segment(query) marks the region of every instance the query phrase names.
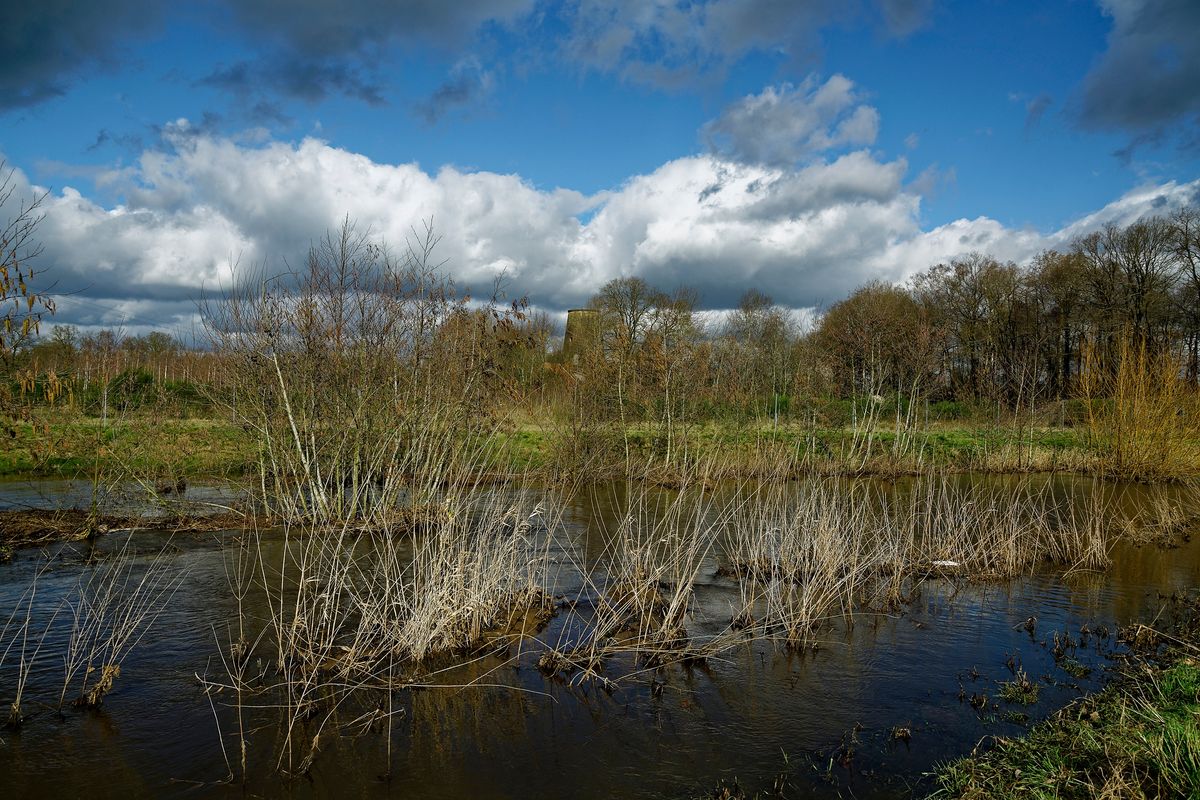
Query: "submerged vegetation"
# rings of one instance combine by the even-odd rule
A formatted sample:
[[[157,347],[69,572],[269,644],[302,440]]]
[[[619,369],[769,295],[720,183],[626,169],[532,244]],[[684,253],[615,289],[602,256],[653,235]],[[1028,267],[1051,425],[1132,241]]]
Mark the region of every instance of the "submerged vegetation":
[[[1128,632],[1134,650],[1119,677],[1101,692],[1080,698],[1020,738],[998,738],[985,753],[948,764],[937,776],[940,786],[935,798],[1139,798],[1194,797],[1200,786],[1200,645],[1197,595],[1172,598],[1177,615],[1162,633],[1143,626]],[[1024,696],[1025,690],[1006,687],[1012,695]]]
[[[187,575],[171,562],[164,550],[148,556],[134,552],[127,537],[118,549],[101,554],[93,552],[94,568],[65,592],[57,594],[50,603],[38,602],[40,584],[57,564],[49,559],[37,570],[0,630],[0,668],[13,659],[13,694],[6,723],[9,728],[18,729],[29,719],[25,698],[32,688],[48,699],[48,686],[30,687],[30,680],[40,666],[49,662],[61,663],[61,685],[53,708],[61,714],[65,703],[84,709],[98,709],[120,676],[123,663],[142,640]],[[44,698],[38,705],[49,705]]]

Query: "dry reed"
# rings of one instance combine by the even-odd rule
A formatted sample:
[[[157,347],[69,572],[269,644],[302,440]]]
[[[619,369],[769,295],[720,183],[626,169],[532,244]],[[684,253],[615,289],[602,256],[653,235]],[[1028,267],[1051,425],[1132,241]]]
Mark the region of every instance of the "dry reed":
[[[167,556],[165,547],[141,566],[131,546],[131,539],[127,537],[120,550],[103,559],[77,586],[65,602],[73,623],[63,656],[64,674],[59,703],[61,707],[72,687],[77,682],[76,706],[97,708],[122,672],[120,667],[166,607],[186,576],[186,571],[174,568]]]

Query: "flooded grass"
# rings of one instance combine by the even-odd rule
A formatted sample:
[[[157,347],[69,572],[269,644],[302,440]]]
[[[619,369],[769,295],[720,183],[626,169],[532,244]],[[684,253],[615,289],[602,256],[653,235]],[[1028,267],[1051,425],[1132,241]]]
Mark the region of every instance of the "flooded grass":
[[[1029,678],[1023,669],[1018,668],[1012,680],[1000,682],[997,696],[1006,703],[1026,706],[1035,704],[1040,696],[1041,686]]]
[[[1158,667],[1142,664],[1098,694],[1079,700],[1032,729],[1026,737],[997,738],[988,754],[952,763],[938,774],[939,789],[933,796],[943,798],[1142,798],[1193,797],[1200,782],[1200,662],[1184,657],[1170,666]]]
[[[543,487],[441,486],[417,525],[301,524],[209,535],[219,572],[204,581],[209,616],[173,611],[176,572],[154,578],[153,558],[122,574],[115,559],[88,564],[85,543],[66,542],[35,600],[9,592],[16,611],[3,643],[16,656],[0,663],[6,706],[16,692],[22,740],[36,741],[45,723],[29,724],[30,709],[69,705],[128,721],[125,695],[159,679],[145,664],[145,629],[161,613],[172,614],[173,635],[195,636],[187,651],[213,736],[201,750],[220,742],[224,772],[260,792],[303,775],[319,783],[344,773],[338,760],[383,748],[385,765],[459,763],[458,748],[476,752],[491,740],[475,726],[501,723],[488,704],[512,702],[532,727],[503,746],[510,751],[549,746],[549,731],[581,748],[589,718],[642,742],[669,720],[687,729],[708,718],[702,741],[729,742],[734,730],[753,729],[764,752],[780,746],[792,757],[783,785],[854,791],[857,796],[898,796],[899,790],[883,778],[863,778],[865,771],[912,776],[968,749],[984,733],[1009,737],[1085,687],[1102,683],[1105,654],[1162,644],[1161,634],[1132,627],[1113,638],[1100,630],[1141,606],[1081,619],[1012,593],[1047,580],[1093,612],[1137,562],[1192,552],[1133,542],[1129,531],[1162,504],[1178,503],[1190,515],[1190,494],[1138,488],[1132,505],[1110,486],[1075,483],[1070,490],[1032,480],[962,482],[936,477],[897,485],[831,480],[776,487],[703,481],[667,491],[626,483],[605,494],[560,499]],[[628,757],[684,792],[687,783],[663,764],[699,755],[671,735],[682,750],[654,768],[648,754]],[[990,658],[971,641],[976,623],[954,622],[962,607],[990,615]],[[647,797],[670,788],[659,780],[638,789],[598,777],[596,784]],[[54,687],[46,668],[73,651],[74,672]],[[937,659],[961,669],[929,684],[922,666]],[[748,797],[771,788],[757,779],[758,768],[739,774]],[[453,698],[461,705],[453,717],[414,717]],[[453,744],[451,751],[423,750],[420,739],[435,733]],[[977,605],[987,596],[1012,606],[1001,618]],[[169,558],[194,560],[201,538],[192,538]],[[563,789],[563,784],[525,775],[512,784]],[[5,568],[27,576],[33,550]],[[760,709],[720,721],[745,702]],[[786,743],[796,734],[809,743],[802,753]],[[824,699],[822,685],[854,694]],[[775,702],[791,710],[784,717],[762,709]],[[104,603],[105,584],[124,600]],[[820,705],[828,720],[795,703]],[[596,732],[613,752],[630,752]],[[78,575],[71,590],[56,576]],[[788,733],[803,718],[808,733]]]
[[[178,533],[193,533],[238,530],[250,524],[267,524],[267,520],[242,511],[187,511],[134,515],[104,513],[83,509],[33,509],[0,509],[0,545],[10,548],[40,547],[58,542],[87,540],[112,532],[136,530],[154,530]]]
[[[1028,797],[1085,798],[1150,798],[1195,796],[1200,780],[1200,594],[1190,591],[1169,596],[1152,625],[1131,625],[1120,636],[1131,648],[1122,655],[1118,677],[1101,691],[1075,700],[1020,738],[1001,737],[982,743],[987,751],[946,764],[937,774],[938,787],[934,798],[1005,798]],[[1022,672],[1000,690],[1018,703],[1028,698],[1027,686],[1034,686]],[[1061,643],[1055,634],[1054,651],[1060,667],[1078,673],[1074,660],[1060,660]]]

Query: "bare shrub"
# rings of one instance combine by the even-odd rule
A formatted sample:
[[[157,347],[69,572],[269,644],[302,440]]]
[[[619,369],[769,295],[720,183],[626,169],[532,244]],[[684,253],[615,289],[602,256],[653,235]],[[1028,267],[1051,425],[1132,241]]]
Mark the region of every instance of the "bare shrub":
[[[430,227],[409,240],[399,258],[348,220],[311,248],[304,268],[273,276],[244,277],[235,288],[203,304],[203,318],[223,371],[213,397],[258,443],[261,496],[271,511],[290,521],[386,523],[386,516],[401,505],[420,506],[442,474],[463,465],[476,466],[497,427],[498,401],[504,397],[499,365],[505,351],[524,344],[521,306],[472,308],[432,257],[438,240]]]

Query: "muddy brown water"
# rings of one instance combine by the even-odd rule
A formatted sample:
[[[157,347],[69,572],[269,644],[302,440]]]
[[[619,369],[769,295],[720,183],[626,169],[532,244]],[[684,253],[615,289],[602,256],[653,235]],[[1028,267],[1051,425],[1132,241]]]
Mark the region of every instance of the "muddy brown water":
[[[764,641],[741,646],[699,667],[672,666],[654,678],[623,683],[611,694],[590,683],[576,685],[542,676],[526,658],[486,658],[438,676],[449,687],[397,692],[392,728],[327,736],[306,776],[283,778],[277,768],[278,709],[247,708],[250,774],[247,781],[225,781],[237,756],[236,725],[226,697],[206,695],[197,676],[221,677],[219,652],[236,609],[227,574],[231,533],[168,537],[160,533],[136,533],[130,545],[147,555],[167,546],[169,567],[187,573],[180,587],[139,647],[126,659],[114,689],[98,711],[54,710],[62,683],[62,658],[69,625],[56,618],[30,675],[23,708],[32,717],[18,730],[0,730],[0,793],[3,797],[278,795],[351,797],[526,798],[697,797],[734,778],[749,795],[785,783],[784,797],[908,797],[930,789],[928,772],[991,737],[1019,735],[1026,729],[1008,713],[1024,713],[1034,722],[1106,680],[1115,639],[1092,636],[1074,655],[1093,672],[1079,680],[1060,670],[1046,642],[1055,631],[1110,628],[1154,616],[1164,594],[1194,588],[1200,578],[1200,536],[1175,549],[1118,544],[1106,574],[1064,577],[1053,569],[1003,583],[973,585],[929,580],[914,605],[891,616],[860,615],[853,626],[835,625],[823,630],[817,652],[790,653]],[[100,560],[77,543],[20,552],[0,569],[0,624],[7,619],[40,568],[32,631],[41,631],[59,602],[130,534],[113,534],[99,541]],[[1184,501],[1174,488],[1106,485],[1068,477],[1044,477],[1051,491],[1082,502],[1094,490],[1116,496],[1122,513],[1135,514],[1156,500]],[[566,548],[595,551],[595,532],[623,501],[622,491],[604,489],[577,498],[568,510]],[[1044,686],[1037,705],[976,711],[959,693],[996,695],[997,681],[1009,679],[1010,656]],[[728,623],[731,585],[706,569],[697,588],[694,632]],[[62,484],[0,483],[0,507],[73,499]],[[11,648],[0,667],[0,703],[11,703],[19,651]],[[569,594],[579,576],[563,568],[557,590]],[[225,497],[224,489],[189,489],[198,497]],[[561,634],[562,616],[541,635],[549,641]],[[911,730],[909,742],[893,739],[894,727]],[[1032,636],[1020,624],[1031,615],[1039,620]],[[266,552],[282,553],[282,542],[268,537]],[[558,564],[570,561],[565,551],[550,554]]]

